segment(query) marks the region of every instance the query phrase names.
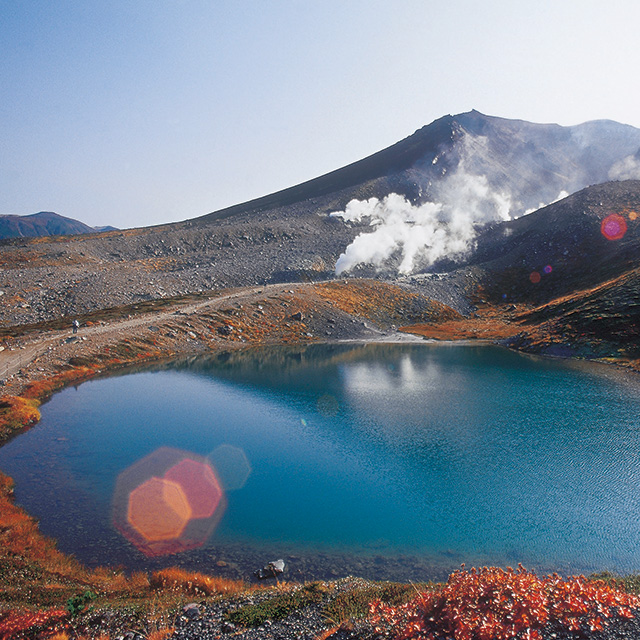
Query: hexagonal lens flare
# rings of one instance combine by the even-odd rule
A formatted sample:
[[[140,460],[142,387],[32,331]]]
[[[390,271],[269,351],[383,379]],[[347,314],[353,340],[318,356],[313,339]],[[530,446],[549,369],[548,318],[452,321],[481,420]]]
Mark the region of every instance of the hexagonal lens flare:
[[[225,490],[228,491],[234,491],[243,488],[252,472],[251,465],[244,451],[240,448],[227,444],[221,444],[207,457],[216,470]]]
[[[226,497],[221,483],[212,467],[204,457],[175,449],[161,448],[124,470],[117,478],[113,501],[113,525],[122,535],[148,557],[176,553],[201,546],[214,531],[226,509]]]
[[[199,462],[190,458],[186,458],[169,469],[164,475],[164,479],[174,482],[181,487],[185,494],[191,511],[191,518],[209,518],[214,514],[223,496],[223,489],[211,466],[205,462]]]
[[[139,486],[130,493],[128,502],[127,519],[130,525],[149,542],[174,539],[179,537],[187,526],[192,514],[187,497],[179,484],[163,479],[153,477]]]

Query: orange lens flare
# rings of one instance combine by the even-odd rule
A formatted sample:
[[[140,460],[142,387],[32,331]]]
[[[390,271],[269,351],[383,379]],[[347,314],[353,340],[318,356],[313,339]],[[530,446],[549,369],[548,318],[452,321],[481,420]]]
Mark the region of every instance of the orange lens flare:
[[[149,542],[176,539],[182,534],[192,515],[186,495],[179,484],[163,479],[153,477],[142,484],[131,492],[129,498],[127,518],[132,527]]]
[[[192,459],[186,458],[168,470],[164,475],[165,480],[175,482],[185,494],[191,511],[191,518],[208,518],[212,516],[217,508],[223,495],[223,490],[211,467],[205,463],[198,462]]]
[[[615,213],[609,215],[602,220],[601,227],[601,232],[604,237],[609,240],[619,240],[627,233],[627,224],[624,218],[620,215]]]
[[[113,523],[115,528],[138,549],[147,556],[157,556],[180,552],[202,546],[211,535],[220,521],[226,508],[226,497],[218,476],[206,458],[187,452],[165,447],[157,450],[126,469],[118,477],[113,499]]]
[[[535,271],[530,274],[529,278],[532,283],[535,284],[539,283],[541,280],[541,275],[539,272]]]

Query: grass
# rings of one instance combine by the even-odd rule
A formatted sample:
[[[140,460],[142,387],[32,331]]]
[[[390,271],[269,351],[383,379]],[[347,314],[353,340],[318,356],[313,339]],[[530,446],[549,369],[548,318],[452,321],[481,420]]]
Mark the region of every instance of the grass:
[[[196,572],[191,572],[178,568],[173,567],[154,572],[151,576],[149,582],[150,587],[157,590],[167,590],[195,596],[209,596],[221,594],[230,595],[244,592],[249,587],[243,581],[233,580],[208,575]]]
[[[0,444],[4,443],[13,436],[30,427],[39,421],[40,415],[38,408],[40,404],[39,400],[32,398],[26,398],[18,396],[6,396],[0,400]]]
[[[230,610],[225,617],[228,621],[243,627],[257,627],[263,625],[267,620],[274,621],[283,619],[295,612],[310,606],[318,606],[328,625],[335,627],[347,621],[362,619],[367,616],[371,602],[378,600],[390,605],[401,605],[414,599],[419,589],[423,591],[432,587],[432,583],[423,583],[416,585],[391,582],[371,582],[359,579],[346,579],[342,584],[336,583],[310,582],[302,586],[296,585],[281,585],[279,593],[267,599]]]
[[[286,618],[294,612],[308,606],[321,603],[330,589],[322,583],[312,582],[300,588],[291,589],[273,597],[254,604],[246,605],[228,612],[224,617],[230,622],[245,627],[258,627],[268,620],[275,621]]]

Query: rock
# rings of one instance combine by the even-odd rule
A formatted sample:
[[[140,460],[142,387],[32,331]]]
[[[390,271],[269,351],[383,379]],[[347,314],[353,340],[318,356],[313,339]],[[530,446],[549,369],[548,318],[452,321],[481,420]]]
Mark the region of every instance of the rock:
[[[127,631],[124,635],[120,636],[117,636],[117,640],[145,640],[145,637],[141,634],[138,633],[134,631]]]
[[[299,311],[291,315],[291,317],[293,320],[300,321],[304,320],[304,316],[302,312]]]
[[[285,568],[284,560],[278,558],[278,560],[269,562],[265,567],[254,572],[254,576],[260,579],[265,579],[269,578],[274,577],[283,573]]]
[[[222,325],[217,328],[218,335],[219,334],[225,336],[229,336],[233,332],[233,328],[231,326],[227,325]]]
[[[193,620],[199,618],[201,614],[200,607],[199,603],[193,603],[193,602],[184,606],[182,610],[182,615],[189,620]]]

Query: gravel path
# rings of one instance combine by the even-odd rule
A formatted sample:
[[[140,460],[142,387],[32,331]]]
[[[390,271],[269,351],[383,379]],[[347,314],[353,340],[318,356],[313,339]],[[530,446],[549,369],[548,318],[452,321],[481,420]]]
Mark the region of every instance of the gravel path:
[[[215,310],[232,300],[249,299],[259,293],[267,294],[275,290],[282,291],[282,285],[267,285],[265,286],[241,289],[185,305],[177,303],[173,306],[158,312],[148,312],[121,320],[116,320],[82,327],[75,336],[71,330],[38,332],[8,341],[10,345],[0,350],[0,379],[4,384],[4,389],[0,390],[0,396],[12,393],[35,378],[43,377],[51,372],[71,355],[75,355],[81,346],[85,352],[90,344],[92,351],[126,337],[130,338],[141,335],[149,326],[162,325],[177,315],[188,316],[204,311]]]

